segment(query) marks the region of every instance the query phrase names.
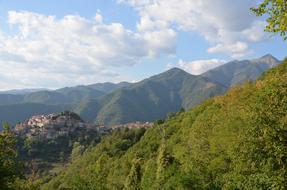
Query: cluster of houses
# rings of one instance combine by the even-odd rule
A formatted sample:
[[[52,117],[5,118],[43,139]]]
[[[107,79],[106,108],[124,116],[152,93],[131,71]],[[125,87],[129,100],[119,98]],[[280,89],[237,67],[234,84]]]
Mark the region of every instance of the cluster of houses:
[[[74,113],[65,111],[67,112],[55,113],[46,115],[42,115],[34,116],[27,120],[17,125],[16,125],[15,129],[16,133],[29,138],[38,138],[53,139],[60,136],[66,136],[72,133],[79,131],[90,131],[102,133],[106,133],[109,129],[103,126],[99,126],[94,124],[86,123],[78,116]]]
[[[130,129],[134,129],[145,128],[145,129],[150,128],[154,126],[154,124],[150,122],[143,122],[145,123],[139,122],[133,122],[135,123],[130,123],[118,125],[111,126],[110,128],[114,130],[119,129],[126,128]]]
[[[52,139],[56,138],[60,136],[67,136],[70,134],[77,132],[94,132],[100,134],[105,134],[113,130],[118,130],[124,128],[133,129],[144,128],[148,128],[153,127],[153,123],[147,122],[143,123],[139,122],[131,123],[120,125],[116,125],[108,127],[102,125],[98,125],[84,122],[77,114],[71,112],[65,111],[67,112],[55,113],[46,115],[42,115],[34,116],[27,120],[15,126],[15,132],[20,135],[29,138],[36,139],[34,138],[48,139]]]

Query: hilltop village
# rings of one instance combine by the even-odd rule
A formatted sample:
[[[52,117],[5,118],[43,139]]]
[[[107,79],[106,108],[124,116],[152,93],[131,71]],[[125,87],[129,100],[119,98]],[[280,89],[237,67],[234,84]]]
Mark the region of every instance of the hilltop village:
[[[87,123],[81,119],[78,115],[72,112],[66,111],[65,112],[48,114],[49,115],[40,115],[34,116],[21,123],[17,124],[15,127],[15,132],[20,135],[25,137],[34,139],[37,138],[48,139],[52,139],[56,138],[60,136],[67,136],[74,133],[79,132],[91,132],[99,134],[104,134],[109,132],[113,130],[118,130],[124,128],[132,129],[135,128],[148,128],[153,127],[153,123],[147,122],[142,123],[140,122],[130,123],[121,125],[117,125],[108,127],[106,126]]]

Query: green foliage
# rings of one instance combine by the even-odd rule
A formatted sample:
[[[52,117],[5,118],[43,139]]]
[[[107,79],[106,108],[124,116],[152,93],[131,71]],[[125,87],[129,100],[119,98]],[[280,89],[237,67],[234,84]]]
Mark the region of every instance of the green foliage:
[[[125,189],[130,190],[140,190],[141,175],[141,171],[140,160],[138,159],[134,159],[132,163],[132,166],[128,175],[126,179],[125,185]]]
[[[40,187],[43,182],[40,180],[35,179],[34,176],[33,176],[28,179],[24,179],[16,178],[17,179],[13,182],[14,183],[10,185],[12,189],[19,190],[40,190]]]
[[[19,160],[23,161],[27,165],[32,165],[27,168],[25,172],[29,174],[33,172],[37,172],[42,178],[44,176],[48,178],[55,173],[57,173],[57,168],[63,167],[67,163],[71,161],[73,162],[79,158],[89,146],[93,146],[100,142],[102,135],[96,131],[82,128],[78,128],[78,129],[74,131],[69,133],[69,135],[55,137],[54,139],[38,138],[33,138],[33,139],[20,136],[17,137],[18,141],[17,145],[19,150]]]
[[[264,1],[260,3],[258,7],[250,9],[258,16],[267,15],[267,20],[268,24],[265,29],[267,32],[278,33],[282,36],[285,41],[287,38],[286,31],[287,33],[287,1],[285,0],[264,0]]]
[[[72,189],[98,189],[102,190],[107,189],[123,189],[124,187],[129,188],[135,183],[140,182],[137,178],[140,174],[137,160],[131,161],[130,163],[126,161],[118,162],[113,163],[113,160],[119,159],[134,145],[139,141],[145,133],[144,129],[130,130],[126,129],[114,133],[104,138],[95,148],[88,150],[78,159],[74,160],[68,170],[52,180],[48,184],[43,187],[43,189],[59,189],[63,188]],[[120,184],[118,181],[114,181],[114,178],[120,179]],[[125,178],[129,175],[129,178]]]
[[[71,160],[72,162],[79,158],[83,153],[85,149],[85,146],[82,145],[78,142],[74,142],[73,147],[71,154]]]
[[[171,156],[169,154],[166,149],[166,143],[164,139],[163,141],[160,148],[159,149],[157,160],[157,164],[156,179],[156,183],[158,188],[160,188],[163,184],[164,186],[165,180],[166,182],[165,175],[165,169],[171,164],[172,160]]]
[[[17,177],[21,176],[21,166],[19,162],[17,160],[16,143],[16,139],[8,124],[4,124],[3,129],[3,130],[0,134],[0,185],[1,189],[5,190],[12,189],[11,184],[13,184]]]

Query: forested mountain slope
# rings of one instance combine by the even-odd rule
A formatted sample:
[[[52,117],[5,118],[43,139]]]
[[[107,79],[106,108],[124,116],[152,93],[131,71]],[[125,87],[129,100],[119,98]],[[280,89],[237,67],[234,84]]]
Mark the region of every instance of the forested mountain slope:
[[[55,90],[41,90],[37,91],[35,90],[30,92],[29,90],[18,90],[3,92],[0,93],[0,123],[7,122],[12,125],[25,120],[34,115],[46,114],[51,113],[55,113],[67,110],[73,110],[75,106],[74,105],[80,103],[78,102],[87,101],[97,98],[124,86],[128,86],[130,84],[125,82],[117,84],[109,83],[100,83],[86,86],[82,86],[68,87]],[[91,113],[89,114],[95,118],[95,116]],[[16,93],[14,94],[8,94],[10,93]],[[82,115],[85,116],[85,113]]]
[[[201,76],[194,76],[184,71],[177,68],[175,68],[168,71],[121,89],[93,101],[83,102],[76,110],[83,118],[88,120],[93,119],[94,122],[101,124],[110,125],[135,121],[154,121],[154,120],[166,117],[167,113],[172,112],[177,112],[181,107],[188,108],[195,106],[206,99],[222,93],[226,91],[225,87]],[[85,113],[91,113],[86,115]]]
[[[182,112],[151,129],[147,130],[144,135],[137,131],[123,131],[107,137],[99,144],[92,149],[87,151],[60,174],[41,188],[46,189],[167,189],[286,189],[287,161],[287,60],[284,63],[264,74],[255,84],[247,83],[242,86],[233,88],[224,95],[206,101],[190,111]]]

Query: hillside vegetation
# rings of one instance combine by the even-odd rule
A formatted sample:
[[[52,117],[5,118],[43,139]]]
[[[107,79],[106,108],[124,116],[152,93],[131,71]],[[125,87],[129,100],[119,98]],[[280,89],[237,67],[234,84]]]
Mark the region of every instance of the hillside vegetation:
[[[168,119],[163,123],[161,122],[155,127],[146,131],[121,131],[105,138],[102,142],[86,152],[80,157],[74,160],[61,174],[54,178],[41,188],[46,189],[102,189],[201,189],[287,189],[287,70],[287,61],[264,74],[255,84],[247,83],[239,87],[234,87],[223,96],[216,97],[203,103],[189,111],[179,113],[175,116]]]

